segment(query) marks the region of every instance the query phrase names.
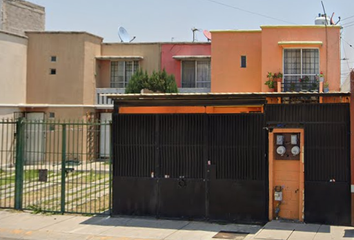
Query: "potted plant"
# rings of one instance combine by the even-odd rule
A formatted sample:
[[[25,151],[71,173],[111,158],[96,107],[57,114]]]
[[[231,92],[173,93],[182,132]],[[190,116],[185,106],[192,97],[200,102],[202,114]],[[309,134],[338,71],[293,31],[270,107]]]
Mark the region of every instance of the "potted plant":
[[[268,80],[265,82],[265,86],[266,85],[269,87],[270,91],[274,91],[276,86],[275,81],[273,79],[273,74],[270,72],[268,72],[267,76]]]
[[[290,91],[293,92],[294,92],[296,87],[294,82],[291,82],[290,85]]]
[[[321,71],[319,75],[318,74],[319,80],[319,82],[324,82],[324,75],[322,71]]]
[[[328,82],[324,82],[324,92],[329,92],[329,83]]]
[[[310,86],[309,85],[310,78],[307,76],[305,76],[301,78],[300,77],[299,81],[301,84],[301,90],[305,90],[306,91],[308,90]]]
[[[273,76],[273,80],[277,82],[282,82],[282,80],[283,74],[280,72],[276,73],[274,73]]]

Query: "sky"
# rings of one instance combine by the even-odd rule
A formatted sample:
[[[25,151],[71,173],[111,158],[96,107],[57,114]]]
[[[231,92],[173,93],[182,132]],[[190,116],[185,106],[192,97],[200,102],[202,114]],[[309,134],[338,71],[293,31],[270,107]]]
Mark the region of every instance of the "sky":
[[[192,28],[200,29],[196,34],[196,41],[205,43],[206,39],[203,34],[203,30],[232,29],[258,29],[262,25],[312,25],[318,13],[323,13],[322,5],[320,0],[250,0],[246,1],[226,0],[26,0],[46,8],[46,31],[86,31],[104,38],[104,42],[120,42],[117,29],[122,26],[126,29],[131,38],[136,37],[134,42],[173,42],[193,41]],[[354,65],[354,0],[322,0],[328,16],[335,12],[333,20],[337,22],[341,16],[339,24],[343,27],[341,35],[342,69],[342,82]]]

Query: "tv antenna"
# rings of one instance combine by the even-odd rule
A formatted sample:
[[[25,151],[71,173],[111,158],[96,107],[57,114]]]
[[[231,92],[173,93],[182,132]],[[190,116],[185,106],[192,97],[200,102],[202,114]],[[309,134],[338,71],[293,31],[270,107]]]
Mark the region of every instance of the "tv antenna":
[[[193,33],[193,41],[194,43],[196,38],[195,37],[195,33],[196,31],[200,31],[200,30],[194,27],[191,29]]]
[[[335,23],[333,19],[335,13],[333,12],[330,18],[329,23],[331,25],[336,25],[340,22],[341,18],[339,15],[338,19],[339,20]],[[325,25],[328,25],[327,16],[323,2],[322,0],[321,2],[324,14],[325,21]]]
[[[137,37],[135,36],[132,38],[131,39],[128,33],[124,27],[119,27],[118,31],[118,35],[121,40],[121,42],[131,42]]]

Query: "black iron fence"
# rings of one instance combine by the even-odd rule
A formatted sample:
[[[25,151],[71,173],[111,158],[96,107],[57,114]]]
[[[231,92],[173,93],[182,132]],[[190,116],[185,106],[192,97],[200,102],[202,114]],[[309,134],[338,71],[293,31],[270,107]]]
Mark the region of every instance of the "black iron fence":
[[[111,207],[111,159],[110,136],[111,122],[84,122],[42,121],[31,121],[21,118],[17,120],[0,120],[0,208],[31,209],[35,211],[65,212],[95,214],[108,213]]]
[[[287,82],[282,83],[282,92],[319,92],[319,83],[318,81],[300,82],[291,81],[287,81]]]

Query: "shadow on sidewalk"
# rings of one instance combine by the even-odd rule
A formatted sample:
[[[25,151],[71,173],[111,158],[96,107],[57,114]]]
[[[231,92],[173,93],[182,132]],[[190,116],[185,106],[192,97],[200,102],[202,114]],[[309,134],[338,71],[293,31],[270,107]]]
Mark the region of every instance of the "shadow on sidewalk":
[[[103,216],[93,216],[93,217],[81,223],[82,224],[101,226],[113,226],[117,227],[119,226],[123,227],[142,228],[166,229],[175,230],[179,230],[183,228],[184,230],[205,231],[215,232],[216,231],[233,231],[249,233],[254,234],[259,231],[262,227],[262,225],[253,224],[242,224],[214,222],[201,221],[178,220],[158,219],[151,217],[114,216],[115,217]]]

